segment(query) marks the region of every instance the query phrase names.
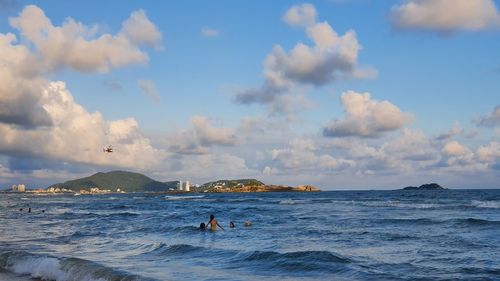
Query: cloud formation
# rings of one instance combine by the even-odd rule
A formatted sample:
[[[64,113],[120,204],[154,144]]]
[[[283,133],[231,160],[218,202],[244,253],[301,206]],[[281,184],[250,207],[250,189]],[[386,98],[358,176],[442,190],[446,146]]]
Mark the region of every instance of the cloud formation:
[[[355,31],[351,30],[340,36],[327,22],[316,22],[316,9],[310,4],[291,7],[282,19],[290,25],[303,27],[307,36],[312,42],[312,46],[301,43],[296,44],[294,48],[287,52],[281,45],[276,45],[264,61],[263,66],[264,83],[258,88],[247,89],[238,93],[235,97],[236,102],[242,104],[258,103],[267,105],[276,112],[287,113],[277,103],[279,97],[288,94],[292,87],[297,84],[320,86],[330,83],[338,79],[350,77],[361,78],[372,75],[374,71],[363,71],[357,65],[357,56],[361,47],[358,42]]]
[[[500,126],[500,105],[499,105],[495,107],[495,108],[489,115],[480,117],[474,120],[475,123],[479,126],[488,127],[492,128],[495,127]]]
[[[54,26],[51,21],[39,7],[32,5],[25,7],[18,17],[10,19],[10,25],[19,31],[23,38],[32,43],[36,52],[33,61],[38,62],[39,71],[52,71],[60,68],[69,67],[78,71],[91,72],[95,71],[107,72],[112,68],[122,67],[130,64],[145,63],[149,60],[148,55],[140,49],[140,45],[152,45],[157,46],[161,44],[161,34],[141,10],[132,13],[130,18],[123,23],[123,29],[117,35],[107,34],[99,35],[97,26],[89,27],[68,17],[60,26]]]
[[[175,136],[170,140],[169,139],[170,148],[177,153],[182,154],[208,154],[209,152],[208,148],[212,146],[234,146],[238,141],[236,134],[236,130],[228,128],[219,128],[213,126],[208,118],[201,116],[194,116],[191,118],[192,128],[181,133]]]
[[[280,173],[293,171],[302,173],[307,171],[309,172],[314,171],[317,173],[339,170],[341,170],[354,165],[354,161],[349,161],[342,158],[336,158],[329,154],[322,153],[312,139],[293,139],[286,147],[279,149],[274,149],[271,151],[272,163],[264,168],[263,173],[266,174]]]
[[[89,112],[75,101],[64,82],[47,80],[44,76],[63,66],[85,71],[102,71],[136,62],[140,64],[147,56],[127,36],[120,34],[115,36],[107,34],[95,37],[96,28],[85,26],[69,18],[60,26],[54,26],[41,9],[32,5],[25,7],[19,16],[10,20],[11,25],[21,33],[23,38],[20,44],[13,33],[0,34],[0,109],[0,152],[10,157],[26,157],[54,161],[121,167],[132,167],[138,169],[146,169],[157,166],[167,155],[165,151],[153,148],[149,139],[143,136],[136,121],[132,118],[108,121],[98,112]],[[113,144],[116,153],[106,154],[102,153],[102,146]],[[134,54],[129,58],[126,54]]]
[[[46,111],[52,122],[52,126],[32,128],[28,130],[7,124],[0,124],[0,151],[14,156],[18,154],[35,156],[40,158],[53,159],[89,164],[126,167],[132,167],[142,169],[150,168],[156,165],[166,156],[165,152],[153,148],[149,140],[140,133],[137,122],[132,118],[110,121],[104,121],[100,112],[90,113],[76,103],[63,82],[47,82],[46,87],[41,91],[40,103]],[[102,147],[111,143],[116,151],[112,154],[106,154],[102,153]]]
[[[161,101],[160,100],[160,96],[158,94],[155,84],[152,80],[138,80],[137,83],[138,87],[150,98],[154,101],[157,102]]]
[[[354,136],[368,138],[380,137],[383,133],[398,130],[411,120],[408,114],[403,113],[398,107],[387,101],[379,101],[371,99],[370,93],[357,93],[353,91],[349,91],[342,94],[341,101],[343,107],[346,115],[343,119],[338,119],[334,120],[323,129],[323,135],[329,137],[347,137]]]
[[[283,17],[283,21],[292,26],[296,26],[305,27],[310,26],[315,24],[316,20],[317,12],[315,8],[312,4],[306,3],[305,4],[293,6],[287,11]]]
[[[395,27],[399,29],[418,30],[435,32],[443,34],[447,34],[457,31],[475,31],[484,30],[489,28],[500,27],[500,15],[493,0],[406,0],[401,4],[393,6],[391,12],[392,22]]]

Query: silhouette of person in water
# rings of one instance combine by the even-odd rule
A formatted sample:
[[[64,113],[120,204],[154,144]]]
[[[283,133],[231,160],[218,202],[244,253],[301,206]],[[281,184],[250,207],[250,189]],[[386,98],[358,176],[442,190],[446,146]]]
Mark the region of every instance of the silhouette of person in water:
[[[209,225],[212,231],[215,231],[217,228],[217,226],[221,228],[223,230],[225,229],[220,225],[218,223],[213,214],[211,216],[210,214],[210,219],[207,225]]]
[[[206,230],[206,226],[204,222],[203,222],[201,223],[200,224],[199,229],[202,230]]]
[[[235,228],[235,225],[233,221],[230,221],[229,226],[231,228]]]

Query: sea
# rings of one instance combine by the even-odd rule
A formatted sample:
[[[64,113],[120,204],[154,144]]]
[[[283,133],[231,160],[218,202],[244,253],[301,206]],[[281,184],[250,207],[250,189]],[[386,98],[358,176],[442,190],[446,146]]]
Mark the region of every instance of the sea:
[[[500,280],[500,190],[433,190],[427,191],[344,191],[264,193],[120,194],[84,195],[0,194],[0,280],[62,280],[81,281],[104,280],[382,280]],[[201,222],[207,223],[212,213],[225,230],[205,231],[198,229]],[[229,221],[235,222],[235,228],[229,228]],[[246,221],[251,221],[251,226],[244,226]]]

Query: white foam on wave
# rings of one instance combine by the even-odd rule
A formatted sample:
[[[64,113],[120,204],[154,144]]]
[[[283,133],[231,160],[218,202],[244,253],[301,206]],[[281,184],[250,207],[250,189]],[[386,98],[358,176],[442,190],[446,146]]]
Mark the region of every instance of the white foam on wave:
[[[400,208],[419,209],[423,209],[438,208],[443,206],[443,205],[435,203],[410,203],[398,201],[366,201],[361,203],[362,206],[371,207],[391,207]]]
[[[301,204],[309,203],[311,201],[309,200],[290,199],[283,199],[285,200],[280,200],[279,203],[280,204],[288,205]]]
[[[77,259],[60,258],[48,256],[30,254],[22,252],[12,252],[6,255],[4,254],[2,258],[6,258],[5,263],[5,269],[19,276],[27,276],[38,279],[50,281],[95,281],[118,280],[122,280],[124,276],[117,276],[112,274],[112,269],[106,268],[88,261]],[[103,276],[104,271],[109,273]]]
[[[164,197],[166,198],[164,199],[169,200],[188,200],[204,198],[205,197],[204,195],[200,195],[184,196],[172,196],[168,195]]]
[[[57,258],[47,257],[22,257],[14,260],[11,265],[6,268],[12,271],[17,274],[28,275],[34,278],[40,278],[44,280],[54,280],[58,281],[69,280],[69,277],[67,273],[61,270],[60,266],[60,262]]]
[[[480,208],[493,208],[495,209],[500,208],[500,201],[491,201],[493,200],[488,201],[472,200],[471,203],[472,206]]]

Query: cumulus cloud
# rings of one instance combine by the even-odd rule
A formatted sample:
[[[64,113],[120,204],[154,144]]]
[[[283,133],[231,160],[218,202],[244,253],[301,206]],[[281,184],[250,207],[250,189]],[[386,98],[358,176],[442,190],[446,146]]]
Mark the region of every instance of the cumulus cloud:
[[[76,103],[63,82],[48,82],[41,94],[40,102],[52,121],[52,126],[35,128],[28,130],[18,128],[8,124],[0,124],[0,151],[9,154],[26,154],[49,159],[56,159],[80,163],[111,166],[132,167],[143,169],[155,166],[166,156],[165,152],[152,147],[149,140],[140,133],[137,122],[131,118],[121,120],[105,121],[99,112],[89,113],[81,106]],[[106,144],[113,144],[116,151],[112,154],[104,154],[101,149]]]
[[[137,83],[138,87],[150,98],[154,101],[157,102],[161,101],[160,100],[160,96],[158,94],[155,84],[152,80],[138,80]]]
[[[68,18],[61,26],[54,26],[41,9],[35,6],[26,6],[17,18],[11,18],[11,24],[23,35],[22,43],[18,43],[15,35],[11,33],[0,34],[0,109],[0,153],[13,157],[21,156],[52,161],[63,161],[93,165],[128,167],[143,169],[154,167],[166,157],[167,153],[152,146],[149,139],[142,135],[137,122],[132,118],[106,121],[99,112],[89,112],[75,101],[63,82],[47,80],[44,76],[63,66],[68,66],[79,70],[98,71],[134,62],[126,57],[119,58],[123,50],[145,56],[125,35],[114,36],[106,34],[99,37],[94,36],[97,29],[93,27],[87,27]],[[102,153],[102,147],[112,143],[116,153],[106,154]]]
[[[296,172],[315,171],[317,173],[344,169],[354,165],[354,162],[341,158],[336,158],[331,155],[325,153],[321,153],[312,139],[295,139],[290,142],[288,146],[280,149],[273,149],[271,152],[272,162],[272,166],[266,166],[263,171],[264,174],[269,174],[287,171],[298,171]]]
[[[219,36],[220,32],[218,30],[205,26],[201,28],[200,33],[203,37],[215,37]]]
[[[500,105],[499,105],[495,107],[495,108],[489,115],[480,117],[474,120],[474,121],[478,126],[489,127],[495,127],[500,126]]]
[[[470,150],[456,141],[453,141],[446,144],[445,145],[442,150],[443,154],[444,154],[447,156],[459,156],[464,154],[470,151]]]
[[[314,6],[306,2],[305,4],[293,6],[287,11],[283,17],[283,21],[292,26],[298,26],[305,27],[313,25],[316,21],[317,12]]]
[[[191,119],[192,127],[191,129],[184,131],[176,135],[169,140],[170,148],[178,154],[205,154],[209,153],[208,148],[212,146],[234,146],[238,141],[236,134],[236,130],[228,128],[222,128],[214,127],[208,118],[201,116],[193,116]]]
[[[279,112],[282,108],[277,104],[280,96],[287,95],[293,86],[297,84],[320,86],[327,84],[341,78],[352,77],[359,78],[373,75],[373,71],[362,71],[357,65],[358,52],[361,48],[358,42],[355,31],[351,30],[340,36],[327,22],[316,22],[316,11],[312,5],[306,4],[299,6],[293,6],[285,15],[283,19],[289,24],[304,27],[307,37],[313,42],[312,47],[303,43],[299,43],[288,52],[280,45],[276,45],[264,61],[263,66],[264,83],[259,87],[240,91],[235,97],[236,102],[242,104],[260,103],[268,105]],[[281,113],[286,113],[283,109]]]
[[[479,146],[476,153],[479,160],[485,162],[489,162],[493,164],[497,164],[500,163],[500,142],[492,141],[487,145],[483,145]]]
[[[444,34],[456,31],[476,31],[494,27],[500,27],[500,15],[493,0],[407,0],[400,4],[393,6],[391,13],[393,25],[397,28],[404,29],[429,31]]]
[[[343,119],[337,119],[332,122],[323,129],[323,135],[329,137],[343,137],[356,136],[368,138],[378,137],[387,132],[394,131],[401,128],[412,119],[407,114],[403,113],[397,106],[387,101],[379,101],[371,99],[370,93],[357,93],[353,91],[349,91],[342,94],[341,101],[343,107],[346,115]]]
[[[148,55],[140,49],[140,45],[153,45],[160,44],[161,34],[145,15],[142,10],[133,12],[130,18],[124,22],[122,31],[115,35],[109,34],[98,35],[97,25],[89,27],[68,17],[60,26],[54,26],[51,21],[39,7],[31,5],[25,7],[18,17],[10,19],[10,25],[18,30],[24,39],[32,43],[36,51],[35,55],[42,69],[48,71],[60,68],[67,67],[86,72],[92,71],[107,72],[112,68],[138,63],[146,63],[149,59]]]
[[[123,27],[122,32],[136,45],[147,45],[152,47],[161,48],[162,34],[158,29],[148,18],[144,10],[138,10],[133,12],[127,20],[123,22],[122,27]]]

